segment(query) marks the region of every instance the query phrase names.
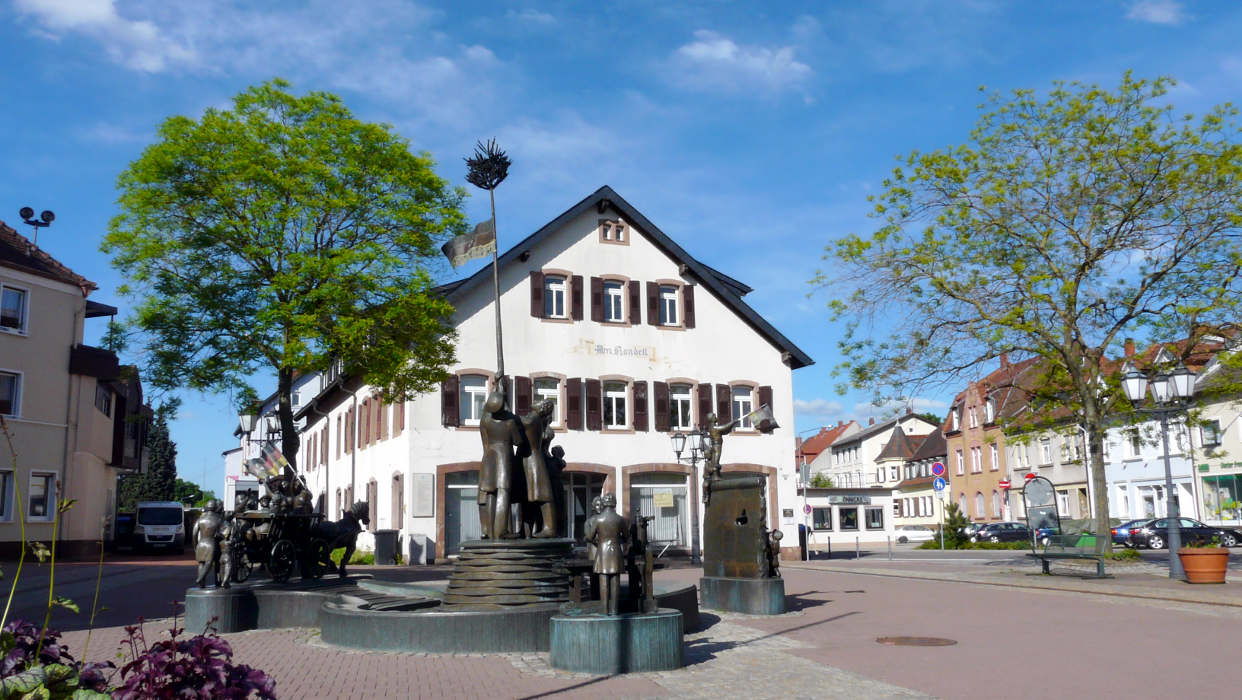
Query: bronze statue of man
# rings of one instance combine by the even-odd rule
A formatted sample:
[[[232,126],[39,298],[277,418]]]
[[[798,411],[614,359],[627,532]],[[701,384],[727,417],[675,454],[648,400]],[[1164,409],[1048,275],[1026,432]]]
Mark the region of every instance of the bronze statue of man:
[[[532,506],[538,504],[542,523],[541,528],[530,536],[537,538],[551,538],[557,536],[558,515],[547,462],[545,437],[550,440],[548,428],[555,402],[548,400],[543,400],[534,409],[520,418],[525,444],[522,454],[522,464],[526,490],[526,503]]]
[[[605,612],[609,615],[619,615],[619,606],[620,576],[626,569],[625,553],[628,528],[625,519],[616,512],[616,496],[608,492],[601,497],[602,512],[588,519],[584,528],[586,540],[595,544],[595,555],[592,572],[600,577],[599,585],[601,597],[605,603]]]
[[[498,539],[515,536],[509,532],[509,522],[511,497],[510,492],[515,461],[515,448],[520,445],[523,438],[519,422],[506,408],[506,399],[504,377],[498,375],[494,390],[489,393],[483,407],[483,414],[480,420],[480,431],[484,452],[479,475],[478,497],[482,537]]]
[[[215,499],[208,501],[195,524],[195,552],[198,569],[196,584],[201,588],[207,587],[207,579],[209,574],[215,575],[220,552],[219,545],[217,538],[223,524],[222,509],[222,503]],[[218,585],[218,581],[212,580],[214,584]]]
[[[721,458],[723,443],[723,436],[729,434],[739,424],[739,419],[717,425],[717,415],[711,412],[706,418],[706,424],[709,440],[704,454],[705,464],[703,478],[703,502],[705,507],[710,503],[711,483],[721,475]]]

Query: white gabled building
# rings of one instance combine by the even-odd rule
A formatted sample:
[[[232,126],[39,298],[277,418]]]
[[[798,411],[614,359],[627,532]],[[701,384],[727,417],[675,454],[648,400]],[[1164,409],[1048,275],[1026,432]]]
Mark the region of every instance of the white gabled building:
[[[556,400],[554,443],[565,449],[566,530],[578,539],[592,498],[605,490],[617,493],[619,512],[655,515],[652,540],[672,551],[688,552],[693,543],[691,511],[701,510],[698,476],[686,458],[677,463],[669,437],[700,425],[708,413],[736,417],[769,402],[780,428],[770,435],[742,425],[724,440],[723,470],[765,475],[768,486],[768,527],[786,529],[787,554],[796,552],[792,371],[813,362],[742,300],[751,288],[699,262],[608,187],[604,186],[504,253],[499,260],[505,363],[514,410],[522,412],[544,397]],[[482,449],[477,420],[496,367],[491,265],[469,277],[440,288],[456,308],[457,362],[440,390],[391,406],[383,404],[373,389],[343,375],[326,380],[323,389],[297,413],[305,423],[299,469],[334,518],[353,499],[371,503],[372,528],[400,530],[404,552],[425,541],[438,558],[455,554],[460,542],[480,535],[475,486]]]

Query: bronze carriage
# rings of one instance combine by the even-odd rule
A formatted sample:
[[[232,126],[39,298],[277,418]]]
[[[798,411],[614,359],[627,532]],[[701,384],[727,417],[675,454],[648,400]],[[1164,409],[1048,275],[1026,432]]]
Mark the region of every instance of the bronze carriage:
[[[297,568],[302,578],[319,579],[325,572],[324,562],[330,561],[327,542],[313,533],[322,519],[322,514],[289,512],[275,513],[265,510],[254,510],[237,514],[232,552],[233,562],[232,574],[234,582],[246,581],[256,566],[263,566],[272,580],[278,582],[287,581]]]

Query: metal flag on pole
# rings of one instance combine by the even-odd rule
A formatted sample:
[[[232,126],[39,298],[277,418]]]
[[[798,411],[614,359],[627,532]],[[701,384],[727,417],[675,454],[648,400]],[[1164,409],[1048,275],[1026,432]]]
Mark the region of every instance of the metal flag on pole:
[[[779,427],[774,418],[769,404],[764,405],[748,414],[746,417],[754,427],[763,433],[770,433],[774,430]]]
[[[478,224],[471,233],[462,234],[453,238],[440,248],[454,269],[470,260],[496,254],[496,241],[494,219],[490,219]]]

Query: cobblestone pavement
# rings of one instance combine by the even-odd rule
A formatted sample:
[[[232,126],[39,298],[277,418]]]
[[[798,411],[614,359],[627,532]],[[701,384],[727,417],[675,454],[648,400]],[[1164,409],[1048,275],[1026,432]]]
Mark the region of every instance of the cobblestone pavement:
[[[784,566],[789,614],[768,617],[704,611],[700,628],[686,635],[686,668],[668,672],[603,677],[569,673],[549,668],[546,654],[449,655],[358,652],[328,646],[310,629],[267,630],[225,635],[236,652],[235,660],[272,673],[281,698],[423,698],[662,697],[845,698],[1212,697],[1242,685],[1242,666],[1236,662],[1236,627],[1242,608],[1235,586],[1216,586],[1210,594],[1139,570],[1105,581],[1086,581],[1069,576],[1051,577],[1056,585],[1093,586],[1094,595],[1018,585],[1028,583],[1048,586],[1049,577],[1030,576],[1024,567],[913,564],[906,571],[890,568],[877,576],[875,561],[865,570]],[[93,632],[88,658],[109,658],[124,634],[118,626]],[[943,637],[954,643],[940,648],[877,645],[885,636]],[[660,571],[659,578],[670,583],[697,583],[698,569]],[[1171,674],[1135,670],[1158,661],[1184,671]],[[82,652],[85,630],[65,634],[73,653]],[[146,630],[153,640],[168,624],[148,621]],[[1056,669],[1031,684],[1030,669]],[[1206,594],[1218,603],[1195,602]],[[954,580],[915,577],[920,573]]]

